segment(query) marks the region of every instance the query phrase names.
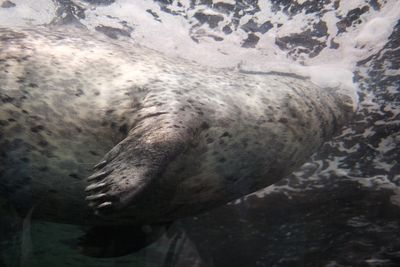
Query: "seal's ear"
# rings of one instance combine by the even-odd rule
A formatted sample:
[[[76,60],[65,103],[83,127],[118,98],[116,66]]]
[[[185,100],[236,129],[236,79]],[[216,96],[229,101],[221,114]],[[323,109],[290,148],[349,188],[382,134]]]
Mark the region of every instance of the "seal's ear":
[[[137,112],[135,121],[126,138],[114,147],[95,167],[95,173],[88,178],[90,185],[86,188],[88,204],[94,208],[97,214],[108,213],[114,213],[121,210],[139,198],[145,190],[153,183],[154,179],[160,176],[170,162],[178,155],[183,152],[198,130],[200,120],[193,118],[198,113],[192,112],[181,112],[182,102],[188,110],[188,103],[183,99],[179,99],[179,95],[174,96],[167,96],[168,106],[158,104],[163,101],[158,97],[156,103],[151,96],[146,97],[141,109]]]

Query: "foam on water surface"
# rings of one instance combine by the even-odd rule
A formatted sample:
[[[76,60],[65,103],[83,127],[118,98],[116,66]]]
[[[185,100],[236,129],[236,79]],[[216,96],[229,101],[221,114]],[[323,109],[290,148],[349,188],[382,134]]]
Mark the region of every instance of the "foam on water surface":
[[[33,25],[45,24],[50,23],[56,14],[56,6],[53,1],[49,0],[13,0],[12,2],[16,6],[5,8],[0,8],[0,26],[6,26],[11,27]],[[0,1],[0,5],[4,1]]]
[[[169,7],[169,12],[164,12],[157,2],[141,0],[136,1],[120,0],[108,5],[95,6],[79,0],[73,0],[76,5],[86,9],[85,19],[79,21],[93,31],[99,25],[118,28],[122,28],[121,21],[135,29],[132,35],[134,42],[142,43],[173,57],[181,57],[196,61],[202,64],[220,67],[235,67],[239,65],[246,70],[269,72],[274,71],[293,73],[310,77],[317,84],[323,87],[343,88],[344,92],[357,90],[352,81],[355,63],[375,53],[385,44],[399,16],[400,12],[396,5],[396,1],[388,1],[379,12],[372,10],[360,16],[361,26],[353,27],[347,32],[343,34],[338,34],[336,25],[340,20],[339,16],[344,16],[352,9],[365,5],[365,1],[361,0],[353,1],[341,1],[338,9],[333,8],[334,2],[326,7],[321,19],[318,13],[307,13],[303,11],[293,15],[283,11],[275,11],[271,2],[265,1],[259,3],[260,10],[251,15],[244,15],[240,20],[236,30],[228,35],[223,33],[222,28],[232,22],[232,16],[221,11],[201,4],[191,8],[190,1],[174,1]],[[317,56],[311,57],[302,54],[299,58],[293,59],[277,45],[276,39],[293,34],[297,34],[311,29],[313,24],[321,21],[326,24],[327,34],[317,38],[328,44],[334,39],[340,48],[334,49],[325,46]],[[28,24],[48,24],[55,13],[56,7],[52,1],[42,0],[38,1],[15,1],[17,7],[6,9],[0,9],[0,24],[9,25],[12,20],[13,26]],[[270,21],[272,28],[260,36],[256,46],[252,49],[241,47],[244,38],[247,34],[243,27],[249,20],[254,20],[259,23]],[[218,22],[212,28],[205,24],[197,27],[198,21],[195,14],[200,14],[218,17]],[[234,1],[213,1],[213,5],[224,4],[234,5]],[[208,36],[213,35],[224,39],[218,42]],[[200,35],[199,42],[193,42],[192,37]],[[296,1],[301,5],[306,1]],[[358,100],[353,92],[353,100]],[[193,29],[199,33],[192,34]]]
[[[386,42],[400,14],[396,1],[391,1],[382,6],[380,11],[371,10],[360,16],[360,25],[356,27],[351,27],[347,32],[338,34],[336,25],[340,22],[340,17],[345,15],[352,10],[365,4],[364,0],[350,1],[342,1],[337,9],[333,8],[334,3],[328,5],[321,18],[319,13],[307,13],[303,11],[294,15],[288,14],[283,11],[276,11],[270,2],[266,1],[259,3],[260,10],[252,15],[244,15],[240,20],[236,30],[231,34],[227,35],[221,30],[233,20],[232,16],[217,9],[202,5],[191,6],[189,1],[175,1],[168,7],[170,12],[164,12],[159,4],[155,2],[142,0],[136,1],[121,0],[107,6],[90,7],[86,13],[87,19],[81,22],[93,29],[98,25],[107,25],[120,28],[119,21],[123,20],[134,27],[133,40],[139,42],[173,57],[181,57],[196,61],[205,65],[232,68],[239,66],[246,70],[268,72],[274,71],[292,73],[310,77],[313,82],[323,87],[334,88],[352,97],[354,103],[357,103],[356,87],[353,81],[353,73],[357,62],[372,55],[381,49]],[[340,46],[336,49],[325,46],[317,56],[311,57],[303,54],[298,58],[291,57],[277,45],[276,40],[281,37],[304,32],[312,29],[312,25],[322,21],[326,24],[327,34],[323,36],[315,38],[327,44],[333,40]],[[248,33],[241,27],[253,19],[260,24],[269,21],[273,26],[269,31],[261,35],[257,45],[252,49],[242,48],[243,40]],[[218,17],[218,21],[211,27],[205,24],[200,26],[195,14]],[[214,6],[221,2],[233,5],[232,1],[213,1]],[[217,42],[209,36],[219,37],[223,40]],[[199,38],[197,43],[192,41],[194,36]],[[80,1],[74,1],[83,5],[88,5]],[[155,13],[158,19],[153,19]],[[298,1],[300,5],[305,1]]]

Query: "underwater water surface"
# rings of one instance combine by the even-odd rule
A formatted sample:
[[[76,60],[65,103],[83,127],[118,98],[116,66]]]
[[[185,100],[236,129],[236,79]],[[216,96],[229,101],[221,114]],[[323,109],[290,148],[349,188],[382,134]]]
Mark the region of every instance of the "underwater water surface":
[[[182,57],[207,65],[240,69],[244,71],[281,71],[310,76],[320,86],[343,86],[358,93],[359,105],[355,117],[339,135],[329,142],[295,173],[269,187],[197,216],[178,220],[167,226],[152,241],[122,228],[121,238],[106,249],[122,251],[136,243],[145,244],[135,252],[119,257],[99,258],[86,256],[78,241],[88,232],[88,227],[33,220],[30,215],[21,218],[7,202],[0,202],[0,266],[218,266],[400,266],[400,35],[400,5],[397,0],[313,1],[290,1],[202,0],[194,1],[58,0],[22,1],[0,1],[0,25],[9,27],[42,25],[53,26],[68,25],[102,33],[111,39],[123,42],[136,42],[162,52],[171,57]],[[96,253],[106,253],[100,239],[93,238],[92,245]]]

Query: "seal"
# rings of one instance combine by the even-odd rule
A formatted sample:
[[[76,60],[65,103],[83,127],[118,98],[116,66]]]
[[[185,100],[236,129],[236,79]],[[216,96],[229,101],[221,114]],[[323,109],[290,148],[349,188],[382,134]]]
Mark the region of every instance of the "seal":
[[[330,139],[352,116],[354,104],[349,97],[332,89],[320,88],[307,79],[279,73],[241,73],[237,71],[207,67],[179,58],[169,58],[156,51],[134,44],[70,29],[60,31],[37,27],[33,29],[0,29],[0,168],[0,195],[20,211],[34,209],[33,218],[66,223],[97,225],[165,222],[200,213],[272,184],[289,174],[304,163],[325,141]]]

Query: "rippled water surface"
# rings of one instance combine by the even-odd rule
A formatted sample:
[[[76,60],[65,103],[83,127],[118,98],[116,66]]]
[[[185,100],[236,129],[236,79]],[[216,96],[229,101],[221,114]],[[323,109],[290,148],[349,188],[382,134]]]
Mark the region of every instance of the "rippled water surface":
[[[12,27],[45,25],[49,27],[72,26],[102,33],[112,39],[124,42],[136,42],[162,52],[171,57],[183,57],[205,65],[236,68],[246,71],[280,71],[309,76],[316,83],[322,86],[343,87],[357,92],[359,106],[354,119],[334,140],[326,144],[298,171],[274,185],[221,207],[195,217],[182,219],[166,226],[157,239],[146,247],[126,256],[106,258],[97,258],[85,256],[77,240],[89,230],[84,227],[31,220],[29,216],[21,219],[7,203],[0,202],[0,266],[249,266],[400,266],[400,29],[400,5],[397,0],[320,0],[271,0],[267,1],[233,0],[132,1],[122,0],[5,0],[0,5],[0,26]],[[130,229],[122,229],[112,250],[122,251],[141,239]],[[102,254],[102,237],[91,242],[94,250]],[[94,235],[107,237],[107,231],[100,230]]]

